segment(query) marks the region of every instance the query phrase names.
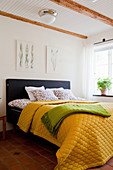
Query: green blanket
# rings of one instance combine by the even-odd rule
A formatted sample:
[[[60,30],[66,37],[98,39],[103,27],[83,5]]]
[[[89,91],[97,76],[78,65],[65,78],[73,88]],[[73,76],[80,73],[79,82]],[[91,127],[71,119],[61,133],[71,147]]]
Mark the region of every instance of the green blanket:
[[[106,110],[100,105],[62,105],[58,106],[50,110],[43,115],[41,119],[43,123],[50,133],[55,137],[62,122],[66,117],[72,114],[80,113],[84,113],[97,115],[105,117],[107,117],[111,116],[109,112]]]

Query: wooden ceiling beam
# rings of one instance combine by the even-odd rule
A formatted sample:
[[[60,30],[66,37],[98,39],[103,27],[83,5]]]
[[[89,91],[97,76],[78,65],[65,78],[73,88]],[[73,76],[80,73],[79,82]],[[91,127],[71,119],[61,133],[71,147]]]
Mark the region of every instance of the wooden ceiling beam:
[[[54,30],[59,32],[68,34],[74,36],[85,39],[89,38],[88,37],[83,35],[72,32],[65,30],[55,27],[48,25],[35,21],[25,18],[18,16],[8,13],[1,11],[0,10],[0,15],[12,18],[13,19],[19,20],[25,22],[39,26]]]
[[[57,4],[70,9],[77,12],[85,15],[92,18],[102,22],[111,26],[113,26],[113,19],[110,18],[103,15],[99,13],[84,6],[77,3],[72,0],[49,0]]]

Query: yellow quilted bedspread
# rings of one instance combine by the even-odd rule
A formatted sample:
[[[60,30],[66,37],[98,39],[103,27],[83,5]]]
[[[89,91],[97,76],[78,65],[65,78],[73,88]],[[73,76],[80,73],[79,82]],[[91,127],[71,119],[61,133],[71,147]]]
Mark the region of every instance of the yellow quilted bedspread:
[[[21,114],[17,125],[25,132],[28,132],[29,128],[32,133],[41,137],[55,144],[60,147],[57,152],[56,154],[58,163],[56,167],[55,166],[55,170],[81,170],[102,165],[113,156],[113,104],[111,103],[100,103],[104,108],[110,112],[111,116],[111,117],[106,118],[99,116],[95,115],[83,114],[75,114],[68,116],[70,117],[65,118],[60,127],[57,135],[57,139],[52,136],[45,127],[41,121],[41,118],[44,114],[46,112],[52,108],[59,105],[60,104],[96,104],[96,102],[82,101],[60,101],[56,100],[58,101],[53,101],[35,102],[28,104],[23,110]]]

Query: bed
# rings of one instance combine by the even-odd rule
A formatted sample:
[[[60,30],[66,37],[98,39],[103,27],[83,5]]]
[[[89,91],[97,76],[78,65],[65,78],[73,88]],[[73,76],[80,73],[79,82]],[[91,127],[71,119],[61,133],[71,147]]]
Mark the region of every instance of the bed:
[[[99,103],[84,100],[84,101],[53,101],[34,102],[31,104],[27,105],[23,111],[17,111],[15,107],[13,109],[8,106],[8,102],[15,99],[20,98],[28,98],[25,92],[24,87],[27,85],[40,86],[44,85],[44,86],[49,88],[56,87],[63,87],[70,90],[70,81],[61,81],[39,80],[23,80],[9,79],[6,81],[7,89],[7,120],[11,123],[16,124],[19,118],[18,125],[23,131],[27,133],[29,129],[33,134],[41,137],[60,147],[56,154],[58,163],[55,169],[67,169],[82,170],[93,167],[100,166],[106,163],[113,155],[113,103],[100,103],[101,106],[107,110],[108,110],[111,116],[106,118],[97,115],[85,114],[82,113],[78,114],[73,114],[65,118],[60,127],[56,138],[52,136],[46,128],[41,121],[41,117],[48,111],[57,106],[66,104],[71,105],[81,104],[90,105],[96,105]]]
[[[6,108],[7,122],[12,123],[14,125],[16,125],[18,121],[18,119],[22,110],[21,109],[13,108],[9,107],[8,104],[11,101],[17,99],[21,99],[25,98],[28,99],[28,96],[25,90],[25,86],[38,86],[36,87],[44,86],[46,88],[56,88],[63,87],[65,89],[70,89],[70,81],[66,81],[50,80],[39,80],[23,79],[7,79],[6,82]]]

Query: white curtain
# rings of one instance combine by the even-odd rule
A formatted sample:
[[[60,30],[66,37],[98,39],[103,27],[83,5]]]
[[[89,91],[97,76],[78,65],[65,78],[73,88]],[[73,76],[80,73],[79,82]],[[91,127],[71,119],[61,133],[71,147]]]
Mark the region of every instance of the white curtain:
[[[92,100],[93,90],[93,60],[94,52],[93,47],[95,46],[91,45],[85,45],[84,49],[83,64],[83,95],[85,99]]]

